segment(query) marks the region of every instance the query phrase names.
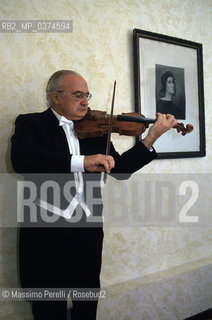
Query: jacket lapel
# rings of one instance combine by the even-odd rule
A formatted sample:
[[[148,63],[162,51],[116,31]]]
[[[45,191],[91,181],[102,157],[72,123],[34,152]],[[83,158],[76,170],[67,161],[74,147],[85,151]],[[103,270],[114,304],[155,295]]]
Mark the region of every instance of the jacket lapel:
[[[56,150],[64,150],[69,151],[68,145],[65,133],[62,127],[62,126],[59,125],[59,121],[58,120],[53,113],[49,107],[47,110],[43,112],[43,119],[45,123],[45,125],[49,133],[49,134],[52,138],[56,148],[58,149]]]
[[[68,143],[66,137],[65,133],[63,129],[59,124],[58,120],[50,108],[49,108],[42,113],[41,113],[43,124],[47,130],[53,144],[58,151],[69,151]],[[80,154],[83,155],[89,155],[96,154],[98,149],[98,153],[100,153],[105,154],[106,148],[106,140],[105,136],[100,138],[99,137],[95,138],[93,138],[79,139],[80,147]]]

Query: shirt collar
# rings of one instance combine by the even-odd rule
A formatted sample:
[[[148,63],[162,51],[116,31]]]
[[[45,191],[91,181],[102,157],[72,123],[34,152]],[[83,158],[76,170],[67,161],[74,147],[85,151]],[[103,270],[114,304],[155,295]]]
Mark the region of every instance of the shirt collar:
[[[74,128],[74,124],[72,120],[69,120],[63,116],[62,116],[56,112],[56,111],[51,108],[52,111],[54,115],[55,115],[59,122],[59,125],[61,125],[62,120],[65,119],[67,124],[71,125],[72,130]]]

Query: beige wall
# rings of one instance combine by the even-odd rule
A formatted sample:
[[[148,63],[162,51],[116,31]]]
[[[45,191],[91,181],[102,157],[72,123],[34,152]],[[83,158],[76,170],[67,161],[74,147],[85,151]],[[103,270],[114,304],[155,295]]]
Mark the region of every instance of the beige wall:
[[[28,1],[12,0],[1,0],[0,5],[0,19],[73,19],[73,33],[44,33],[0,34],[1,43],[0,50],[1,71],[0,82],[1,99],[0,104],[0,125],[1,129],[0,160],[0,173],[6,173],[11,171],[11,166],[9,160],[9,140],[13,130],[14,120],[18,114],[45,110],[45,97],[44,90],[48,77],[58,69],[72,69],[81,73],[87,80],[93,97],[90,103],[91,108],[110,111],[111,95],[114,80],[117,79],[117,90],[115,104],[115,113],[133,111],[134,102],[132,30],[136,28],[198,42],[203,44],[205,104],[206,124],[206,141],[207,153],[206,157],[201,158],[162,160],[154,161],[144,169],[142,173],[210,173],[212,165],[211,151],[212,147],[212,134],[210,129],[212,120],[212,75],[212,48],[211,41],[212,19],[212,0],[154,0],[150,1],[142,0],[76,0],[47,1],[35,0]],[[175,229],[165,228],[106,228],[105,233],[105,242],[102,273],[102,285],[107,286],[118,284],[147,275],[155,274],[159,271],[167,271],[171,268],[193,262],[212,256],[211,247],[212,238],[210,230],[194,229]],[[15,252],[16,244],[16,237],[15,230],[2,230],[1,235],[2,242],[1,249],[2,273],[0,277],[1,287],[17,285]],[[1,307],[2,319],[8,313],[16,312],[16,319],[30,319],[26,305],[10,304],[6,302]],[[132,138],[113,136],[113,141],[119,151],[123,151],[135,142]],[[99,318],[108,319],[107,315],[108,309],[101,308]],[[5,198],[1,197],[1,214],[7,205]],[[154,319],[150,312],[146,319]],[[130,313],[128,319],[135,319]],[[210,197],[209,187],[206,195]],[[203,307],[199,304],[199,311]]]

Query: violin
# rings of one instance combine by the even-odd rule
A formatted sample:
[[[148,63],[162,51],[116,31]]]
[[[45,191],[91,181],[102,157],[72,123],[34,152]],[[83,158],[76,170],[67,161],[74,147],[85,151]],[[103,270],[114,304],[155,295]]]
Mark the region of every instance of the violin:
[[[150,123],[155,123],[157,119],[146,118],[145,116],[139,113],[123,113],[120,115],[114,116],[113,114],[116,82],[115,80],[114,84],[112,102],[111,109],[111,113],[109,116],[106,111],[92,110],[89,107],[87,114],[80,120],[74,122],[75,126],[75,131],[79,139],[100,137],[106,134],[108,134],[107,138],[106,155],[110,155],[110,146],[111,134],[112,132],[117,133],[121,135],[133,136],[137,136],[143,133],[148,127]],[[189,124],[184,127],[183,123],[177,123],[175,127],[177,131],[182,133],[182,135],[185,135],[193,130],[193,125]],[[106,177],[108,176],[104,172],[104,183],[106,183]]]
[[[109,126],[111,126],[111,132],[115,133],[119,133],[119,135],[134,136],[140,135],[148,128],[150,123],[154,123],[157,119],[147,118],[143,115],[139,113],[123,113],[120,115],[113,115],[111,119],[111,116],[106,111],[92,110],[89,108],[87,113],[84,118],[75,122],[75,130],[77,135],[79,139],[89,138],[100,137],[108,133]],[[183,123],[178,123],[174,128],[184,136],[185,135],[193,131],[193,127],[191,124],[187,124],[185,128]]]

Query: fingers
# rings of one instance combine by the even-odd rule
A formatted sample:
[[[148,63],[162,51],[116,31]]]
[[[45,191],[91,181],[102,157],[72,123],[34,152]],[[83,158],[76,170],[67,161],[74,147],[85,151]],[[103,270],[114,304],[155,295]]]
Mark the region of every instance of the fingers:
[[[146,137],[143,141],[143,142],[146,146],[149,149],[159,137],[172,128],[178,124],[178,122],[173,115],[169,114],[165,114],[157,113],[156,116],[157,120],[156,121],[150,128]]]
[[[164,114],[158,113],[156,114],[157,120],[158,121],[162,123],[170,128],[176,125],[178,122],[172,114]]]
[[[105,172],[109,174],[111,170],[115,165],[115,162],[112,156],[107,156],[100,154],[99,154],[95,160],[96,161],[97,169],[98,172]]]
[[[171,127],[175,126],[178,122],[172,114],[166,114],[166,120],[170,123]]]
[[[112,156],[108,156],[101,154],[97,154],[95,155],[89,156],[85,156],[84,161],[84,166],[86,171],[93,172],[103,172],[110,173],[111,169],[115,166],[115,162]]]
[[[115,162],[113,158],[114,157],[109,156],[105,156],[105,159],[103,159],[103,163],[102,163],[105,169],[106,174],[107,173],[110,173],[110,170],[115,166]]]

